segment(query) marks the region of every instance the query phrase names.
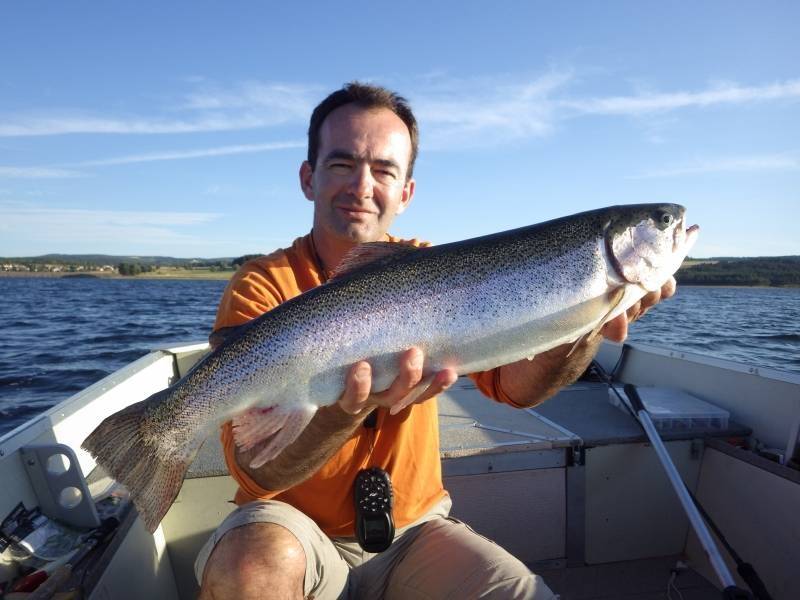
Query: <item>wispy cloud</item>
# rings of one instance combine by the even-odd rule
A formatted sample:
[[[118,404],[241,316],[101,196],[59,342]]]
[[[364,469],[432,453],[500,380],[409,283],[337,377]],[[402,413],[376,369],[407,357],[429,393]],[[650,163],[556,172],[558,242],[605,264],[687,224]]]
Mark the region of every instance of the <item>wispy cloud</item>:
[[[186,96],[184,107],[195,110],[248,109],[258,108],[270,110],[291,117],[306,119],[315,102],[319,100],[326,90],[322,86],[245,81],[228,89],[215,86],[206,86],[203,90],[191,93]]]
[[[629,176],[628,179],[637,179],[660,178],[721,172],[749,172],[769,170],[800,170],[800,158],[783,155],[764,155],[766,156],[729,157],[699,160],[687,164],[648,170],[641,174]]]
[[[3,218],[0,228],[20,240],[37,240],[42,244],[51,244],[55,248],[61,243],[84,242],[88,240],[98,244],[128,240],[134,240],[137,245],[149,247],[167,244],[201,246],[204,242],[203,236],[191,233],[192,229],[213,222],[222,216],[216,213],[164,211],[125,211],[93,210],[32,206],[20,203],[0,202]]]
[[[289,85],[273,83],[246,82],[224,89],[199,80],[195,85],[204,88],[187,94],[174,106],[156,108],[163,116],[119,116],[97,115],[81,111],[54,110],[0,116],[0,137],[41,136],[75,134],[180,134],[257,129],[295,122],[305,122],[319,95],[319,87],[315,85]]]
[[[106,159],[85,161],[72,165],[78,167],[82,167],[116,165],[147,162],[188,159],[263,152],[304,147],[307,143],[303,140],[290,141],[255,144],[236,145],[181,151],[172,151],[132,155]]]
[[[665,114],[688,109],[727,105],[740,105],[779,100],[800,100],[800,80],[791,80],[758,86],[745,86],[734,83],[715,84],[706,89],[690,91],[660,92],[644,91],[629,95],[576,98],[573,89],[576,79],[571,70],[550,71],[541,77],[521,82],[511,82],[507,77],[490,80],[442,80],[435,84],[426,84],[425,91],[412,97],[427,139],[431,140],[433,146],[462,147],[541,137],[551,134],[565,120],[585,116],[651,117],[656,115],[663,120]],[[662,141],[660,135],[650,136],[654,142]]]
[[[57,168],[39,167],[6,167],[0,166],[0,178],[42,179],[67,178],[84,177],[83,173],[77,171]]]
[[[257,153],[305,147],[306,141],[296,140],[294,141],[273,142],[258,144],[235,145],[189,150],[160,152],[125,156],[106,159],[84,161],[67,165],[70,169],[46,167],[0,167],[0,178],[16,178],[39,179],[84,177],[85,173],[71,169],[150,162],[201,158],[253,153]]]
[[[0,137],[46,136],[72,134],[132,134],[136,135],[157,134],[180,134],[254,129],[273,126],[286,122],[286,117],[277,115],[250,114],[230,115],[217,115],[194,119],[183,119],[109,118],[65,114],[58,116],[28,116],[4,117],[5,123],[0,123]]]
[[[517,74],[467,79],[450,78],[438,72],[426,74],[418,79],[418,85],[406,84],[403,90],[410,98],[423,128],[423,143],[428,147],[459,147],[488,144],[547,136],[566,120],[588,116],[628,117],[662,116],[688,109],[800,100],[800,78],[755,85],[747,85],[735,82],[715,83],[701,89],[662,91],[644,90],[629,94],[582,96],[578,85],[585,84],[572,69],[555,68],[538,77],[521,77]],[[0,137],[78,134],[182,134],[259,129],[289,124],[304,129],[313,106],[328,90],[319,85],[247,81],[226,87],[199,79],[189,84],[194,88],[171,106],[155,108],[149,116],[98,115],[84,112],[47,111],[0,116]],[[142,160],[166,160],[170,158],[146,158]]]
[[[552,96],[572,80],[572,72],[551,72],[545,75],[521,84],[513,82],[506,78],[467,80],[444,80],[437,83],[426,82],[425,91],[410,97],[425,133],[423,140],[427,147],[484,145],[505,140],[545,136],[552,131],[558,118]]]
[[[574,110],[581,114],[606,115],[640,115],[696,107],[706,107],[723,104],[740,104],[787,99],[800,99],[800,80],[791,80],[760,86],[742,86],[735,83],[718,84],[707,90],[671,92],[667,93],[647,92],[629,96],[618,96],[591,98],[580,100],[565,99],[560,101],[561,106]]]

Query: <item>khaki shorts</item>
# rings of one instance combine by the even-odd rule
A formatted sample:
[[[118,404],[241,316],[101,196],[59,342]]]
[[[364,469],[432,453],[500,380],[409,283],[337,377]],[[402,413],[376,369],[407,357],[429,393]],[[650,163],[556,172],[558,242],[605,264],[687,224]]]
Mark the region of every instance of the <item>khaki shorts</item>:
[[[529,599],[542,600],[556,598],[540,577],[530,572],[525,565],[498,545],[475,532],[462,522],[448,516],[451,505],[450,497],[446,496],[415,523],[397,530],[391,547],[378,555],[363,551],[353,537],[330,538],[321,531],[314,521],[290,505],[276,501],[256,501],[241,506],[228,516],[212,535],[198,554],[195,564],[195,575],[200,583],[207,562],[215,546],[229,530],[252,523],[268,522],[280,525],[289,530],[300,542],[306,557],[304,595],[315,600],[382,598],[389,600],[464,598]]]

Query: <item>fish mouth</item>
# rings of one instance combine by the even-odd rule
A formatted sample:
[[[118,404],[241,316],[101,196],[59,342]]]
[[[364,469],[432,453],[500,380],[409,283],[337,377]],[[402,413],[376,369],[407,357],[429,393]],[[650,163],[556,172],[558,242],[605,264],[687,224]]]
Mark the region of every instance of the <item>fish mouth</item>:
[[[699,225],[695,224],[688,228],[685,232],[685,239],[684,243],[687,247],[687,249],[692,247],[695,242],[700,229]]]

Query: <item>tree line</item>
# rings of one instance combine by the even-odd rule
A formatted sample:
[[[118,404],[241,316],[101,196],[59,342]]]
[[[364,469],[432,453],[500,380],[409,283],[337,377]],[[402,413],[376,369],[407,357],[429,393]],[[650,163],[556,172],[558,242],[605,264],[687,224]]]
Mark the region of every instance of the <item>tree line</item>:
[[[147,273],[159,268],[148,264],[130,263],[118,263],[117,268],[120,275],[127,276],[134,276],[143,273]]]
[[[676,275],[676,279],[679,284],[692,285],[770,286],[776,287],[795,286],[800,286],[800,257],[774,257],[722,260],[711,263],[702,263],[681,268]]]

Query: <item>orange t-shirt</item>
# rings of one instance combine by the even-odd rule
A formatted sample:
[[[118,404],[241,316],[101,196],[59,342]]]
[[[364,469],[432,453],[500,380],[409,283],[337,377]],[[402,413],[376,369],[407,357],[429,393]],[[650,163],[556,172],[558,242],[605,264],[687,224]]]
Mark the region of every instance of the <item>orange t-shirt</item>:
[[[360,427],[333,457],[308,479],[288,490],[267,490],[261,487],[238,466],[235,459],[235,445],[230,421],[223,425],[221,437],[228,469],[239,485],[235,500],[238,505],[257,499],[276,499],[290,504],[311,518],[330,536],[354,536],[353,482],[359,470],[376,466],[388,471],[393,485],[394,499],[393,516],[397,527],[408,525],[420,517],[446,494],[442,484],[439,450],[438,412],[436,398],[426,402],[412,405],[392,417],[386,409],[377,409],[377,426],[373,428]],[[219,305],[214,331],[243,324],[323,282],[327,277],[321,271],[310,234],[294,241],[291,247],[249,261],[240,267],[227,286]],[[503,402],[514,404],[501,388],[498,369],[471,376],[486,395]],[[407,243],[420,247],[428,244],[412,240]],[[403,241],[388,235],[389,242]]]

